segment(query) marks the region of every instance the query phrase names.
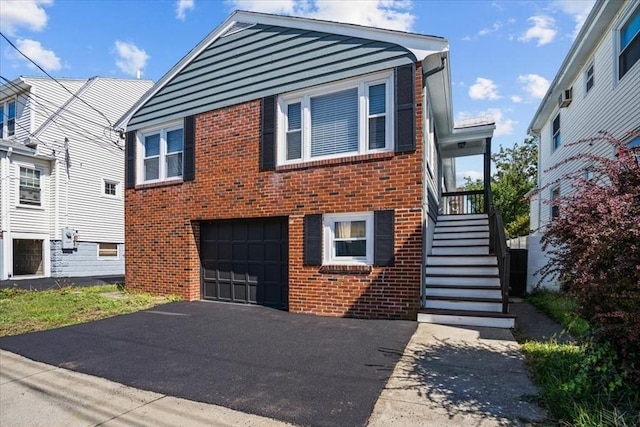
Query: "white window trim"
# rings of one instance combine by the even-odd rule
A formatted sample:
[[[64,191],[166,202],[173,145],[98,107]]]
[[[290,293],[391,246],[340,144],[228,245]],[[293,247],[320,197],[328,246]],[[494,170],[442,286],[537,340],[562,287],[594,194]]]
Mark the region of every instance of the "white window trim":
[[[148,184],[161,182],[182,181],[184,174],[184,126],[183,121],[175,121],[153,127],[142,129],[137,132],[137,139],[136,172],[136,184]],[[183,148],[182,152],[183,164],[182,176],[166,177],[166,133],[178,129],[183,129]],[[159,179],[147,180],[144,179],[144,142],[145,136],[160,133],[161,135],[159,151]]]
[[[556,185],[550,189],[550,195],[549,216],[549,220],[552,221],[556,218],[553,214],[554,204],[554,194],[557,190],[558,196],[558,202],[560,201],[561,193],[560,185]],[[559,215],[559,204],[558,206],[558,217]]]
[[[584,96],[586,97],[595,87],[596,82],[595,79],[595,64],[594,60],[593,60],[588,63],[588,65],[585,69],[584,74]],[[593,83],[590,89],[587,88],[588,80],[589,80],[588,71],[592,68],[593,70],[592,77]]]
[[[16,178],[16,188],[15,192],[16,202],[16,206],[22,208],[40,210],[44,210],[46,205],[46,201],[45,182],[45,170],[37,165],[26,163],[19,162],[15,162],[16,170],[15,168]],[[24,204],[20,202],[20,170],[21,168],[33,170],[40,172],[40,205]]]
[[[15,138],[16,134],[17,123],[18,117],[18,106],[17,97],[13,97],[0,102],[0,106],[1,106],[3,110],[2,120],[0,122],[0,126],[1,134],[3,139],[10,139]],[[11,102],[15,103],[14,104],[14,108],[15,114],[14,119],[14,131],[13,135],[8,135],[8,113],[9,109],[8,107]]]
[[[613,61],[614,65],[613,69],[614,75],[614,87],[621,81],[623,80],[630,70],[640,65],[640,61],[637,61],[625,74],[625,76],[620,77],[620,68],[619,59],[621,54],[620,43],[621,29],[629,20],[633,14],[640,6],[633,2],[630,2],[630,6],[628,8],[621,16],[614,27],[612,40],[613,44]]]
[[[553,118],[550,123],[551,145],[551,151],[552,153],[558,150],[562,145],[562,119],[560,116],[560,111],[559,111],[554,115],[552,116]],[[555,138],[556,134],[553,129],[555,120],[559,117],[560,119],[560,125],[559,125],[557,134],[560,136],[560,143],[557,147],[555,143]]]
[[[106,198],[115,199],[120,199],[121,197],[121,188],[120,190],[121,185],[120,182],[111,179],[103,178],[101,181],[101,195]],[[114,195],[105,193],[106,188],[105,187],[107,183],[114,184],[116,188],[116,194]]]
[[[97,259],[100,260],[117,260],[121,259],[121,245],[117,243],[111,242],[98,242],[96,245],[96,251]],[[100,256],[100,244],[102,243],[110,244],[114,244],[116,245],[117,255],[115,256]]]
[[[7,257],[9,269],[5,270],[7,277],[16,278],[13,272],[13,239],[38,240],[42,240],[43,274],[41,275],[21,275],[16,277],[22,279],[45,277],[49,277],[51,275],[50,254],[50,239],[48,234],[32,233],[9,232],[11,233],[6,233],[3,239],[7,239],[9,252],[8,250],[9,257]]]
[[[374,212],[359,212],[357,213],[345,213],[327,214],[323,215],[323,245],[324,249],[323,258],[323,265],[373,265],[374,255]],[[366,257],[337,257],[335,253],[334,238],[335,222],[342,221],[366,221]]]
[[[339,82],[322,85],[282,95],[278,97],[277,142],[277,165],[295,164],[374,153],[393,151],[394,139],[394,83],[392,71],[371,74]],[[324,156],[311,157],[310,152],[311,130],[311,122],[310,99],[315,96],[324,95],[358,87],[358,106],[359,110],[358,119],[359,132],[358,151]],[[369,121],[368,87],[382,83],[386,84],[386,103],[385,124],[386,128],[385,147],[378,149],[369,149]],[[286,138],[288,126],[287,105],[301,102],[302,144],[302,159],[286,160]]]

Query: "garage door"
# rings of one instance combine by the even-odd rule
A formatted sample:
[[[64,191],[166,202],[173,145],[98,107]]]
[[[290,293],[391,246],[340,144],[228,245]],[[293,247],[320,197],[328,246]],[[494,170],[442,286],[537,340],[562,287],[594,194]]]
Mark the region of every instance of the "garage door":
[[[220,221],[201,223],[201,249],[200,253],[202,269],[202,299],[265,305],[285,310],[288,306],[288,218],[269,218],[263,219]]]

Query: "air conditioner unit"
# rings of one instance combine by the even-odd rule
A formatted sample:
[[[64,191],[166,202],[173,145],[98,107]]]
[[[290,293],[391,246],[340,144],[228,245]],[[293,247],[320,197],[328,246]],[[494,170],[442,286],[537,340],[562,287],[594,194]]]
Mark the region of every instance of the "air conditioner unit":
[[[561,92],[558,99],[558,103],[560,108],[564,108],[568,106],[569,106],[572,101],[572,87]]]

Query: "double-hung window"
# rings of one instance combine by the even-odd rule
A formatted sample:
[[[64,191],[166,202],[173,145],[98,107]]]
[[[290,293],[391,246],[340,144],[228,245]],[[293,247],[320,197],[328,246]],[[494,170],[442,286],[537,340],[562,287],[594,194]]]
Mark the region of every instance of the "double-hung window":
[[[593,87],[595,83],[594,69],[594,65],[595,64],[591,63],[585,72],[585,93],[588,93]]]
[[[629,70],[634,64],[640,60],[640,7],[636,7],[629,17],[620,28],[618,35],[619,47],[618,67],[620,80]]]
[[[7,138],[15,135],[16,106],[15,100],[4,102],[0,102],[0,138]]]
[[[295,163],[392,150],[392,115],[389,110],[392,103],[392,73],[385,73],[320,87],[281,96],[279,100],[279,125],[278,164]]]
[[[324,223],[324,243],[325,252],[324,259],[327,264],[373,264],[373,246],[374,242],[373,233],[373,212],[365,212],[366,213],[330,214],[324,215],[323,219]]]
[[[557,148],[559,148],[561,144],[560,121],[560,113],[558,113],[554,119],[552,123],[552,144],[554,152]]]
[[[175,179],[181,178],[183,174],[183,156],[184,142],[183,129],[182,125],[178,125],[171,127],[157,129],[147,132],[143,132],[141,136],[141,163],[139,166],[141,169],[142,182],[151,182]]]
[[[19,205],[37,206],[42,206],[41,193],[41,171],[36,169],[21,167],[19,169],[20,178],[19,176]]]

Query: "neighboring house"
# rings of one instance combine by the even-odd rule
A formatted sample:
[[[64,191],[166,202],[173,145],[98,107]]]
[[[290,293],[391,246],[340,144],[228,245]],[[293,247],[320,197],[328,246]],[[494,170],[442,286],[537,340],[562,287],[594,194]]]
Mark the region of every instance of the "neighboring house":
[[[126,285],[132,289],[178,294],[188,300],[202,299],[267,305],[301,313],[376,318],[414,318],[424,305],[425,259],[431,251],[441,192],[455,189],[454,157],[490,153],[490,140],[496,125],[490,120],[467,121],[462,127],[454,128],[447,40],[442,38],[326,21],[236,11],[170,70],[116,125],[127,128],[126,195]]]
[[[545,226],[556,215],[560,214],[557,207],[550,201],[571,191],[569,180],[560,178],[567,173],[582,171],[588,178],[591,164],[587,160],[568,163],[551,171],[547,169],[571,156],[581,153],[590,153],[614,158],[615,153],[610,145],[601,143],[583,144],[567,147],[569,143],[596,136],[599,131],[605,131],[620,139],[630,132],[640,130],[640,3],[636,1],[627,2],[615,1],[597,1],[582,28],[530,124],[528,132],[539,140],[538,187],[541,191],[531,199],[531,223],[532,233],[529,237],[528,278],[527,288],[530,290],[538,284],[540,277],[536,273],[547,261],[546,254],[541,250],[540,239]],[[550,277],[540,284],[545,287],[557,288],[558,284]],[[640,139],[628,137],[630,146],[640,146]]]
[[[50,78],[21,77],[0,86],[0,209],[2,233],[0,243],[0,280],[40,277],[58,277],[124,274],[124,226],[123,209],[124,173],[124,141],[119,133],[111,130],[111,125],[138,100],[152,85],[152,81],[95,77],[90,79],[60,79],[56,82]]]

